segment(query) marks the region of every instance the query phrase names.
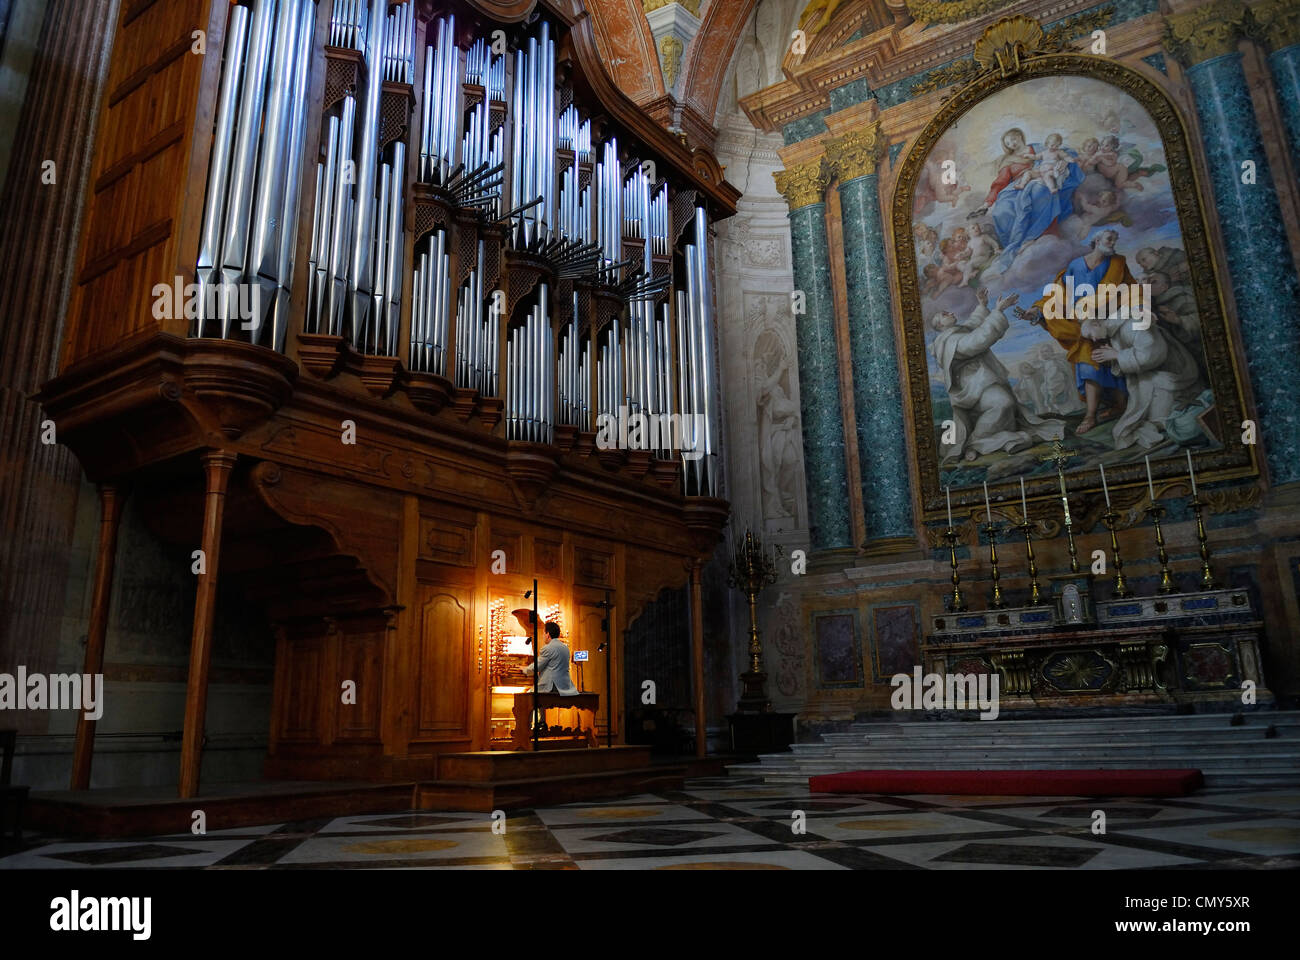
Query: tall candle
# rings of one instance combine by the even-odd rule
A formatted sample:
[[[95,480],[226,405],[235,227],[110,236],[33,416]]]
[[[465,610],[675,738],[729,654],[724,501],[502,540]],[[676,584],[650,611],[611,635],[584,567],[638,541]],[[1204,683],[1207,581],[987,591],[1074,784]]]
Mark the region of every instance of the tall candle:
[[[983,481],[984,496],[986,503],[986,512],[987,522],[991,524],[991,509],[989,501],[989,495],[987,485],[987,481]]]
[[[1193,498],[1197,497],[1197,492],[1195,476],[1190,450],[1189,448],[1186,452],[1186,456]]]
[[[1111,503],[1109,495],[1104,468],[1104,464],[1099,464],[1100,471],[1104,494],[1107,507],[1111,508]]]
[[[954,527],[951,509],[950,487],[945,487],[945,492],[947,503],[948,526],[951,530]]]
[[[1023,479],[1023,475],[1020,478],[1020,486],[1022,498],[1022,512],[1026,521],[1027,521],[1027,505],[1025,487]]]
[[[1150,465],[1149,455],[1144,457],[1148,479],[1149,491],[1151,501],[1154,503],[1156,498],[1155,497]]]

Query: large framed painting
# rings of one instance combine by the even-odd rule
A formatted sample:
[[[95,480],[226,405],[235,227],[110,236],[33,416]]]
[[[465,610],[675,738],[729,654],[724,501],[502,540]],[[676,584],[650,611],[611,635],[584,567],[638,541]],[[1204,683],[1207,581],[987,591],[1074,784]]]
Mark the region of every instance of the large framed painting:
[[[1174,106],[1156,85],[1136,71],[1110,59],[1074,54],[1051,54],[1025,59],[1013,72],[994,69],[957,92],[923,130],[902,165],[894,200],[893,223],[923,512],[929,518],[943,517],[947,490],[955,507],[983,507],[983,484],[1019,513],[1020,477],[1033,498],[1059,493],[1052,453],[1058,442],[1068,454],[1067,478],[1073,491],[1100,490],[1102,465],[1112,492],[1133,503],[1146,494],[1148,458],[1157,484],[1186,478],[1188,450],[1207,480],[1258,474],[1254,447],[1242,442],[1243,403],[1239,371],[1233,357],[1185,127]]]

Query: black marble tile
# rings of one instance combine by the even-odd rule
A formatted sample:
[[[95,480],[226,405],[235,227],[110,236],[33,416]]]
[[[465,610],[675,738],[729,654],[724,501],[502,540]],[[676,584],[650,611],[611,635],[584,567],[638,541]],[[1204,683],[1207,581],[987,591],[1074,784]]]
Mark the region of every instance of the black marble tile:
[[[269,836],[255,841],[235,851],[218,861],[214,866],[242,866],[275,864],[282,857],[310,838],[306,833],[297,836],[287,837],[277,837],[273,834]]]
[[[98,865],[139,861],[192,855],[203,852],[198,850],[148,843],[114,847],[57,853],[41,854],[47,857],[87,865]]]
[[[805,811],[828,812],[842,811],[872,801],[862,800],[834,801],[829,800],[796,799],[765,804],[760,808],[766,810],[781,810],[789,813],[796,809],[801,809]]]
[[[725,835],[724,833],[712,831],[691,831],[650,827],[644,827],[615,831],[610,833],[584,838],[584,842],[599,842],[639,844],[652,844],[657,846],[672,847]]]
[[[1104,800],[1098,800],[1095,804],[1088,806],[1065,806],[1039,812],[1037,816],[1042,817],[1091,821],[1093,817],[1093,811],[1100,809],[1105,813],[1107,820],[1144,820],[1157,816],[1160,812],[1159,807],[1131,806],[1108,806]]]
[[[409,829],[442,825],[452,823],[464,823],[467,827],[475,825],[473,821],[462,818],[421,814],[414,814],[369,821],[351,823],[350,826],[363,828],[380,826]]]
[[[285,823],[270,835],[279,834],[314,834],[335,820],[335,817],[323,817]]]
[[[826,848],[818,846],[807,846],[802,848],[807,852],[837,865],[856,870],[923,870],[923,867],[886,856],[860,846],[846,845],[842,847]]]
[[[1067,847],[1002,844],[972,842],[944,854],[932,858],[932,862],[944,862],[1030,866],[1056,868],[1066,867],[1075,868],[1083,865],[1095,857],[1101,850],[1071,846]]]

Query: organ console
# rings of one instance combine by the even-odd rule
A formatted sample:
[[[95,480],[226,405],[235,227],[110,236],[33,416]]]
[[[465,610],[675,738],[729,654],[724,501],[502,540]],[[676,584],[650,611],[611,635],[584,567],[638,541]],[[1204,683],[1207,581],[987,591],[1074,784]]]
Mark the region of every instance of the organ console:
[[[485,748],[492,737],[491,674],[482,634],[497,601],[538,577],[543,594],[571,611],[577,633],[596,638],[608,589],[618,630],[664,587],[680,585],[712,550],[727,516],[720,465],[710,223],[733,213],[738,195],[707,150],[689,149],[626,99],[603,72],[589,16],[571,0],[160,0],[124,6],[117,30],[60,373],[39,397],[94,482],[129,486],[150,503],[159,536],[189,550],[199,532],[224,596],[236,590],[263,608],[277,639],[267,772],[304,777],[433,774],[440,751]],[[195,787],[217,591],[200,590],[194,621],[182,790]],[[157,309],[151,290],[176,276],[195,287],[197,308],[178,318]],[[618,731],[621,672],[615,663],[611,690],[595,685]],[[176,38],[207,30],[207,56],[178,55]],[[358,680],[356,708],[338,706],[339,678]],[[608,423],[664,424],[658,429],[601,432]]]

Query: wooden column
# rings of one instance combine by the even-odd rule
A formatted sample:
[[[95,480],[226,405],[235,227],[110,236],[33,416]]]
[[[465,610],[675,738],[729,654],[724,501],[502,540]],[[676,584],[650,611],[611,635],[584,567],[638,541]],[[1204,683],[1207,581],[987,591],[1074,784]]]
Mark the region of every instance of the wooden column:
[[[84,661],[83,673],[92,676],[102,673],[105,644],[113,580],[117,539],[126,492],[112,484],[100,484],[98,488],[101,510],[101,523],[93,579],[93,590]],[[96,720],[87,718],[84,711],[78,711],[71,788],[77,790],[89,789]]]
[[[202,456],[206,479],[206,490],[201,548],[205,558],[205,572],[199,575],[195,606],[186,699],[179,782],[179,796],[187,799],[196,795],[199,785],[209,669],[211,655],[224,501],[230,474],[237,456],[228,451],[210,451]]]
[[[702,588],[701,578],[702,566],[698,559],[691,563],[690,574],[693,671],[696,724],[696,755],[700,758],[706,757],[706,731],[704,669]]]

